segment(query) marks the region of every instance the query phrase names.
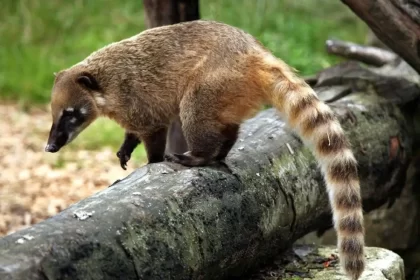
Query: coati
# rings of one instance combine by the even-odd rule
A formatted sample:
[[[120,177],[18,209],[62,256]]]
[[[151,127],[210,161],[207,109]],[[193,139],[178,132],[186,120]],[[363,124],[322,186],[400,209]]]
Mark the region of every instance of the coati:
[[[256,114],[264,104],[272,104],[285,118],[288,124],[312,150],[318,161],[325,178],[333,214],[334,226],[338,234],[338,246],[342,266],[350,279],[358,279],[364,269],[364,232],[362,206],[356,160],[343,131],[332,110],[324,103],[319,100],[315,92],[284,62],[276,57],[251,35],[235,27],[212,21],[199,20],[148,29],[135,36],[108,45],[94,52],[78,64],[61,71],[56,75],[52,91],[51,104],[53,122],[45,151],[56,152],[76,138],[80,132],[101,115],[113,119],[125,129],[125,140],[117,154],[124,169],[131,153],[140,142],[144,142],[149,164],[167,160],[187,166],[202,166],[225,158],[236,141],[241,123]],[[181,119],[182,127],[188,146],[188,153],[164,155],[167,127],[178,115]]]

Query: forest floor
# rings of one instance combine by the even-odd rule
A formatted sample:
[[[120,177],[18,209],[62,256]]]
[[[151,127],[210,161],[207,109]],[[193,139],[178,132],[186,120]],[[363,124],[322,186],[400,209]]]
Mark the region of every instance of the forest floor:
[[[67,146],[58,153],[54,154],[43,152],[51,124],[51,116],[47,109],[39,108],[24,112],[16,105],[10,104],[6,105],[2,104],[0,108],[0,213],[0,236],[8,234],[41,221],[56,214],[70,205],[91,195],[96,192],[105,188],[113,182],[126,176],[134,170],[134,163],[129,164],[126,171],[122,169],[113,149],[109,147],[99,148],[95,150],[77,149]]]

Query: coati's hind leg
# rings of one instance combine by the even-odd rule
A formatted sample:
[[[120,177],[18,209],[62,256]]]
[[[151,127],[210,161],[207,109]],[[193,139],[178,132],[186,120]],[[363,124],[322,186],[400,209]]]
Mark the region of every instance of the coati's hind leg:
[[[144,143],[147,154],[148,160],[148,164],[161,162],[164,161],[164,156],[166,144],[167,134],[167,127],[163,128],[161,128],[157,130],[152,133],[150,133],[143,137],[142,139]]]
[[[224,160],[236,142],[238,137],[239,128],[239,124],[229,124],[231,125],[226,125],[222,132],[223,135],[225,140],[224,141],[222,146],[219,151],[218,155],[216,156],[216,160],[220,161]]]
[[[141,142],[141,141],[137,136],[132,133],[128,132],[125,133],[124,141],[116,155],[119,158],[121,167],[125,170],[126,170],[127,162],[131,159],[131,155],[134,150]]]
[[[166,155],[166,160],[178,163],[187,166],[202,166],[207,165],[213,162],[224,160],[237,139],[239,128],[239,124],[222,123],[220,118],[221,110],[224,106],[221,104],[216,104],[219,100],[217,93],[213,92],[209,92],[209,86],[207,89],[186,97],[181,103],[180,118],[181,118],[183,131],[188,147],[188,152],[181,154],[172,154]],[[213,103],[209,105],[209,99],[212,99]]]
[[[207,165],[213,162],[223,160],[226,156],[236,139],[228,139],[223,132],[224,129],[219,128],[221,124],[215,124],[213,121],[203,122],[202,121],[195,124],[190,124],[191,126],[195,126],[194,130],[189,130],[184,128],[184,134],[188,145],[189,151],[183,154],[169,154],[165,156],[166,160],[173,162],[179,163],[186,166],[202,166]]]

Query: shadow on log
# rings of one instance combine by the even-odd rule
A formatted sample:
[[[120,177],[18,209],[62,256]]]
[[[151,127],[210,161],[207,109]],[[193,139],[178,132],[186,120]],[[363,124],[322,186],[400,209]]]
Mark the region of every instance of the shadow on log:
[[[331,224],[330,209],[322,177],[314,158],[308,149],[302,146],[301,141],[284,127],[284,123],[273,109],[267,109],[243,125],[239,139],[226,160],[226,167],[187,168],[168,163],[152,164],[141,168],[102,191],[77,203],[48,220],[0,239],[0,279],[229,279],[239,277],[288,248],[300,237],[314,230],[330,228]],[[403,78],[380,74],[351,62],[321,72],[314,80],[319,97],[330,102],[348,135],[359,163],[364,209],[370,211],[398,197],[404,182],[407,164],[411,154],[411,138],[408,117],[402,113],[401,106],[408,107],[419,95],[417,83]],[[386,90],[392,85],[392,94]]]

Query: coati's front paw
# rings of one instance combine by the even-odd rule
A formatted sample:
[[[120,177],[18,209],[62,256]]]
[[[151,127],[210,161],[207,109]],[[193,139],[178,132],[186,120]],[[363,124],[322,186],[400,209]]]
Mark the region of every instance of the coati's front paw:
[[[124,149],[120,149],[116,154],[119,159],[121,167],[125,170],[126,170],[127,164],[131,157],[131,155],[127,153]]]

